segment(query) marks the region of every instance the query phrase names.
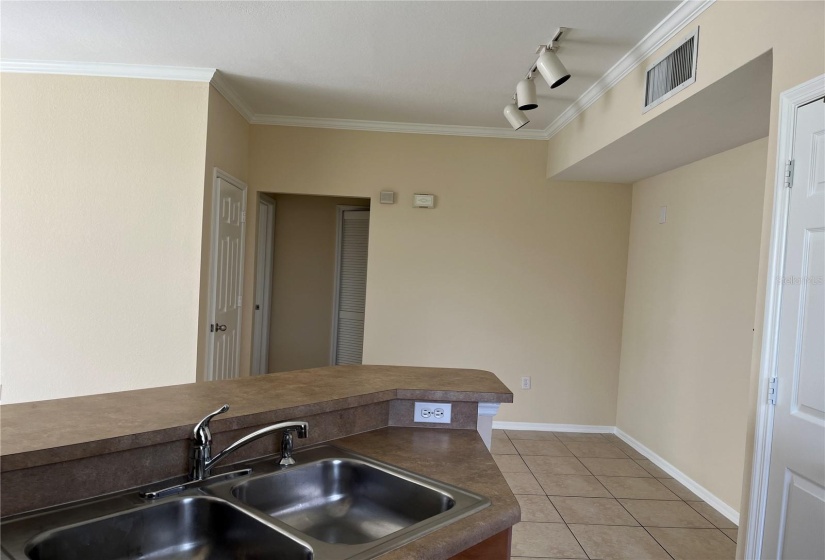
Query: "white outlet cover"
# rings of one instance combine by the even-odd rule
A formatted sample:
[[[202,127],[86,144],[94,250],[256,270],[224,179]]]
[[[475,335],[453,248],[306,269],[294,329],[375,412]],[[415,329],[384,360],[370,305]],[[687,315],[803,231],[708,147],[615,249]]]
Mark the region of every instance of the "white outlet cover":
[[[439,423],[451,424],[451,403],[439,403],[415,402],[414,422]]]

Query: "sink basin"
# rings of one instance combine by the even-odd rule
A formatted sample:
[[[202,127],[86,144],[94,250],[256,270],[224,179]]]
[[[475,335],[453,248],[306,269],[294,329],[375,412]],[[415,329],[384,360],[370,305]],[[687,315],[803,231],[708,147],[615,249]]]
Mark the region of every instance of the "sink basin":
[[[76,503],[11,516],[1,521],[0,557],[16,560],[187,560],[370,560],[489,506],[491,500],[467,490],[326,443],[295,451],[296,465],[282,467],[276,455],[243,464],[242,475],[235,471],[195,483],[182,484],[180,478],[162,481],[142,489],[133,489]],[[165,488],[160,498],[150,499],[141,490]]]
[[[313,554],[308,548],[223,501],[205,497],[188,497],[140,508],[41,534],[26,547],[25,553],[31,560],[67,560],[184,559],[213,560],[224,559],[241,560],[273,559],[284,560],[310,560]]]
[[[451,496],[434,488],[352,458],[338,458],[323,460],[252,479],[233,487],[232,495],[243,503],[262,511],[301,532],[323,542],[334,544],[358,544],[369,543],[450,510],[457,503]]]

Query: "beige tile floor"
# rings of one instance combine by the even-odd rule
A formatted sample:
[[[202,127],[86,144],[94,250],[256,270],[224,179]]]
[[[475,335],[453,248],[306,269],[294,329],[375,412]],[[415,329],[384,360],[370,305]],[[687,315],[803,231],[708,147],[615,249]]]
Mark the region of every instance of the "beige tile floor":
[[[492,454],[520,503],[523,520],[513,528],[512,555],[514,559],[537,558],[611,560],[732,560],[735,555],[736,526],[637,451],[612,434],[589,434],[493,430]]]

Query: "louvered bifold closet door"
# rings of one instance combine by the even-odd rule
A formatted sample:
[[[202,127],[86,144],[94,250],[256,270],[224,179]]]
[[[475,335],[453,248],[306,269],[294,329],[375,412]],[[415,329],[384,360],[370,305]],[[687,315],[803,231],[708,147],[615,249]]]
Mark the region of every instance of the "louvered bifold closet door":
[[[364,324],[369,225],[369,211],[344,211],[343,216],[340,256],[339,307],[337,330],[336,365],[362,364]]]

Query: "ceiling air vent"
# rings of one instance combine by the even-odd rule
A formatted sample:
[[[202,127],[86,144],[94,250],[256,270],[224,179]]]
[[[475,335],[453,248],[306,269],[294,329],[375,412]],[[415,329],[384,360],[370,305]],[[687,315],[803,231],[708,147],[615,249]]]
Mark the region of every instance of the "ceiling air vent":
[[[698,37],[699,28],[696,28],[683,42],[657,61],[648,67],[646,74],[646,84],[644,110],[646,112],[695,82],[697,57]]]

